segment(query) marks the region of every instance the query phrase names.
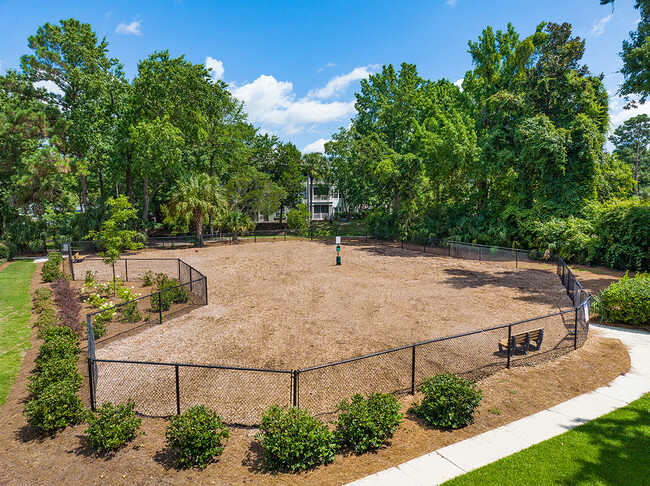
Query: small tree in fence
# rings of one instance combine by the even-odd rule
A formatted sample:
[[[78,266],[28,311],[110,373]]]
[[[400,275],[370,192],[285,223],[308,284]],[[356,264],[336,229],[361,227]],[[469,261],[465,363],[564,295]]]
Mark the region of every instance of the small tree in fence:
[[[106,204],[110,207],[110,217],[102,223],[99,231],[91,231],[90,236],[96,243],[104,248],[104,251],[99,253],[105,263],[112,265],[113,283],[113,289],[115,295],[116,280],[115,263],[119,258],[122,252],[126,250],[133,250],[141,248],[143,244],[134,241],[137,235],[137,231],[126,229],[127,222],[136,218],[136,211],[131,205],[125,195],[117,198],[109,198]]]

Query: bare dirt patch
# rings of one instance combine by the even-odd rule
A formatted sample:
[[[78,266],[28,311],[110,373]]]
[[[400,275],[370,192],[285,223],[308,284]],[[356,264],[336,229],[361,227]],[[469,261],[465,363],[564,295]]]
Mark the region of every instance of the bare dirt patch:
[[[548,314],[571,306],[557,275],[538,269],[516,269],[511,266],[434,256],[386,247],[364,246],[343,246],[343,266],[336,266],[334,246],[303,241],[286,241],[213,246],[196,252],[192,249],[174,251],[174,255],[203,272],[208,278],[209,304],[174,320],[98,349],[97,358],[124,359],[258,367],[291,370],[354,357],[413,343]],[[139,252],[138,257],[170,257],[170,251]]]

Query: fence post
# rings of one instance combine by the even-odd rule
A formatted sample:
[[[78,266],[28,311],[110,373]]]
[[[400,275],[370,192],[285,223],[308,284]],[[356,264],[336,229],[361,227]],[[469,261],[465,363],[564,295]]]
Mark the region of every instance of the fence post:
[[[208,295],[207,282],[207,278],[208,277],[204,276],[204,286],[203,286],[205,293],[204,297],[205,303],[205,305],[208,305]]]
[[[482,255],[481,246],[478,246],[479,254],[479,262],[483,261],[482,260]]]
[[[125,281],[129,282],[128,281],[128,259],[125,259]]]
[[[284,241],[287,241],[287,235],[285,230],[284,235]]]
[[[401,243],[401,249],[405,248],[404,247],[404,240],[402,240]]]
[[[516,268],[518,268],[518,250],[515,250],[516,262]]]
[[[158,294],[159,312],[159,323],[161,324],[163,323],[162,310],[162,299],[161,295],[162,291],[159,291]]]
[[[416,359],[416,347],[414,344],[412,347],[412,369],[411,390],[411,395],[414,395],[415,391],[415,381]]]
[[[368,236],[366,232],[365,237],[365,242],[366,244],[368,240]]]
[[[313,228],[310,228],[310,241],[314,240],[313,239]]]
[[[179,366],[177,363],[175,366],[176,392],[176,403],[177,415],[180,415],[180,394],[179,373]]]
[[[190,266],[190,278],[189,285],[190,293],[192,293],[193,289],[193,282],[192,284],[193,278],[192,273],[193,269],[194,268]]]
[[[256,244],[256,234],[254,231],[254,241]]]
[[[511,357],[511,348],[510,343],[511,345],[512,332],[512,328],[510,324],[508,327],[508,333],[507,354],[507,369],[510,369]]]
[[[292,376],[293,374],[293,406],[295,407],[299,407],[299,370],[294,370]]]
[[[426,238],[423,238],[423,252],[426,253]]]
[[[88,365],[89,383],[90,399],[90,403],[91,411],[95,412],[95,401],[94,386],[93,373],[92,358],[88,356]]]
[[[578,327],[578,311],[579,307],[576,307],[575,310],[574,329],[574,350],[578,349],[577,348]]]

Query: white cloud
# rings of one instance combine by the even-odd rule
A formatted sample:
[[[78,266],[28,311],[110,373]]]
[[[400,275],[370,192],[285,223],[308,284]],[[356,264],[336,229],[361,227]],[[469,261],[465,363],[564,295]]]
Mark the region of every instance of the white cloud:
[[[463,91],[462,85],[464,80],[464,78],[462,78],[453,83],[456,86],[462,91]]]
[[[283,130],[286,134],[290,135],[302,132],[314,125],[345,119],[354,113],[354,101],[346,102],[333,102],[327,103],[307,97],[297,99],[293,89],[293,84],[288,81],[277,81],[273,76],[262,75],[254,81],[239,87],[231,85],[230,89],[234,96],[244,102],[250,121],[271,127],[277,127]]]
[[[616,97],[614,98],[610,98],[610,109],[612,113],[610,120],[610,125],[612,128],[612,132],[620,125],[628,119],[642,114],[646,114],[650,116],[650,103],[647,102],[634,108],[624,109],[625,101],[621,98]]]
[[[379,65],[368,65],[354,68],[352,72],[334,77],[330,80],[325,87],[316,90],[312,90],[309,92],[309,96],[321,99],[327,99],[334,96],[338,96],[344,92],[352,83],[359,80],[368,78],[375,71],[379,68]]]
[[[324,147],[325,143],[329,142],[331,140],[321,138],[309,144],[302,149],[302,153],[305,154],[315,152],[325,153],[325,149]]]
[[[605,30],[605,28],[607,24],[611,19],[613,15],[614,14],[610,14],[610,15],[595,21],[592,29],[590,33],[594,36],[599,36],[603,34]]]
[[[43,80],[45,81],[40,81],[33,83],[34,87],[39,88],[45,88],[48,92],[59,95],[63,95],[64,94],[62,90],[53,81],[47,80]]]
[[[322,67],[318,68],[318,72],[321,72],[325,70],[336,66],[337,65],[331,62],[326,65]]]
[[[448,6],[452,7],[453,8],[456,4],[459,1],[457,0],[447,0],[446,2]]]
[[[123,22],[118,25],[116,29],[116,33],[121,34],[127,35],[131,34],[136,35],[143,35],[140,29],[142,20],[132,21],[129,25]]]
[[[211,70],[210,75],[214,81],[222,79],[225,71],[223,66],[223,62],[208,56],[205,60],[205,65],[206,69]]]

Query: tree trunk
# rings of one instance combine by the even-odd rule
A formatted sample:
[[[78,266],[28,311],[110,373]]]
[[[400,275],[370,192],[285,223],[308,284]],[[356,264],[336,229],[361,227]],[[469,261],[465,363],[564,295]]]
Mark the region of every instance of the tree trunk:
[[[125,175],[125,192],[126,194],[129,198],[129,202],[133,205],[134,201],[133,186],[132,175],[130,166],[127,166],[126,172]]]
[[[397,186],[395,186],[393,190],[393,214],[398,214],[399,210],[399,194]]]
[[[197,211],[196,211],[194,216],[195,222],[195,226],[197,234],[199,247],[203,247],[204,246],[204,242],[202,228],[202,222],[203,216],[202,211],[200,215]]]
[[[83,208],[83,212],[87,212],[89,208],[89,197],[88,193],[87,176],[81,174],[80,179],[81,177],[81,181]]]
[[[98,167],[98,174],[100,186],[100,196],[102,200],[105,200],[105,194],[104,185],[103,174],[101,168],[102,167]]]
[[[143,216],[143,220],[148,223],[149,201],[149,184],[148,175],[145,175],[144,180],[143,187],[144,203]]]
[[[212,238],[214,235],[214,218],[213,209],[210,209],[209,214],[209,231]]]

